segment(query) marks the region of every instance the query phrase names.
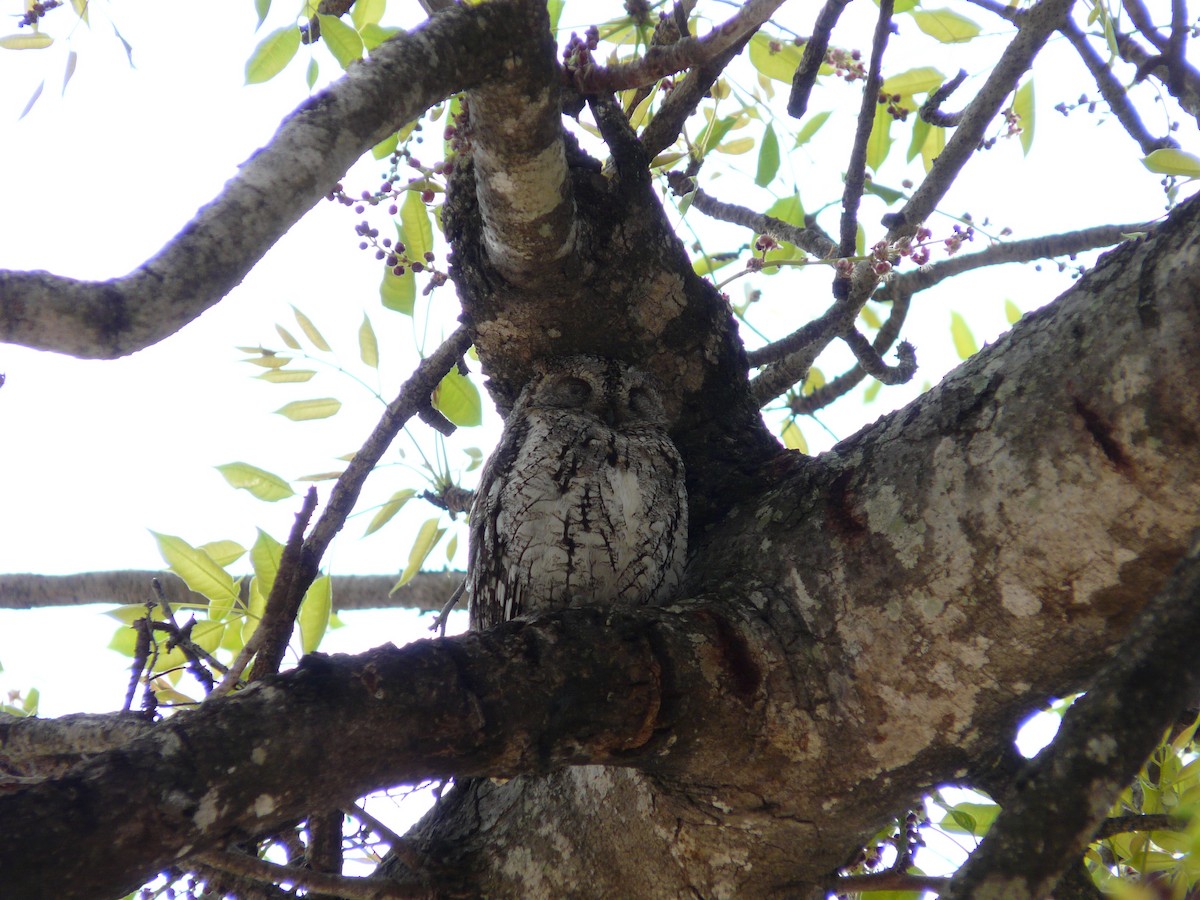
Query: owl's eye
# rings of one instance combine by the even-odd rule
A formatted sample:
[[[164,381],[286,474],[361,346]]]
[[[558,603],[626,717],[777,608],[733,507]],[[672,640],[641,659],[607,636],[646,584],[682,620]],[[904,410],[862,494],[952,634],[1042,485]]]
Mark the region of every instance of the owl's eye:
[[[563,377],[553,384],[546,393],[545,398],[549,405],[568,407],[575,406],[581,406],[589,400],[594,392],[590,383],[583,379],[575,377]]]
[[[642,387],[632,387],[628,394],[628,407],[636,415],[649,418],[658,414],[659,410],[655,395],[649,389]]]

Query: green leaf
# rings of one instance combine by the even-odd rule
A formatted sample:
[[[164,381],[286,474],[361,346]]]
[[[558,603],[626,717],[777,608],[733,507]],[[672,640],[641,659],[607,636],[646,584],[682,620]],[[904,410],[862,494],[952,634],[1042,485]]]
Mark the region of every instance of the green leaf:
[[[198,548],[207,554],[219,565],[223,567],[227,566],[239,559],[246,551],[242,545],[232,540],[220,540],[203,544]]]
[[[259,590],[264,601],[271,591],[282,559],[284,545],[260,528],[255,542],[250,551],[250,559]]]
[[[482,424],[482,405],[478,391],[470,379],[461,375],[456,368],[450,371],[434,390],[432,398],[433,406],[455,424],[464,427],[473,427]]]
[[[1034,102],[1035,97],[1033,80],[1031,76],[1023,85],[1017,89],[1012,106],[1014,113],[1019,117],[1021,130],[1019,137],[1024,155],[1028,155],[1033,141],[1035,122],[1034,111],[1035,107]]]
[[[1166,148],[1153,151],[1142,160],[1143,164],[1149,171],[1160,174],[1173,175],[1191,178],[1200,177],[1200,157],[1176,149]]]
[[[361,60],[364,48],[362,39],[354,28],[344,22],[337,16],[318,14],[322,39],[343,70],[347,69],[352,62]]]
[[[946,141],[946,128],[930,124],[927,135],[920,148],[924,169],[928,174],[934,163],[945,147]]]
[[[782,432],[782,437],[785,447],[792,450],[797,450],[802,453],[808,453],[808,445],[799,427],[794,419],[790,419],[787,423]]]
[[[297,350],[301,349],[301,345],[291,333],[280,325],[276,323],[275,328],[286,346],[293,350]]]
[[[774,178],[778,171],[780,163],[780,152],[778,140],[772,125],[768,124],[765,130],[760,146],[755,183],[762,188],[768,185]]]
[[[962,315],[956,312],[951,312],[951,333],[955,349],[960,359],[965,360],[978,351],[978,346],[968,325]]]
[[[68,53],[64,74],[63,82],[61,91],[65,96],[65,92],[76,70],[78,58],[77,52],[73,50]]]
[[[43,78],[37,86],[18,117],[18,119],[23,119],[32,109],[43,92],[45,82]]]
[[[906,194],[899,190],[881,184],[872,179],[864,183],[864,192],[882,198],[889,206],[905,198]]]
[[[1014,324],[1021,318],[1022,314],[1018,306],[1010,299],[1006,299],[1004,307],[1006,319],[1009,324]]]
[[[795,72],[802,58],[803,48],[797,46],[789,39],[773,39],[760,32],[751,37],[749,54],[752,65],[765,76],[784,83],[791,84]]]
[[[405,489],[396,492],[381,506],[372,519],[364,533],[364,536],[370,535],[378,530],[395,516],[406,503],[416,495],[416,491],[412,489]]]
[[[328,629],[332,603],[332,587],[331,578],[326,574],[315,579],[305,594],[298,613],[298,622],[300,630],[302,650],[305,655],[316,650]]]
[[[288,482],[278,476],[257,467],[240,462],[216,466],[231,487],[246,490],[259,499],[269,502],[273,502],[293,496],[294,492]]]
[[[71,4],[73,9],[79,18],[86,25],[90,25],[88,11],[88,6],[89,0],[71,0]]]
[[[373,147],[371,152],[373,158],[377,160],[389,157],[399,147],[400,135],[397,131]]]
[[[360,357],[365,364],[377,370],[379,364],[378,345],[375,333],[368,317],[364,312],[364,318],[359,330],[359,341]]]
[[[22,709],[27,716],[33,716],[37,715],[40,698],[40,692],[36,687],[28,689],[22,701]]]
[[[408,563],[400,579],[393,588],[392,593],[412,579],[419,571],[426,558],[445,533],[446,529],[438,527],[438,518],[428,519],[421,527],[416,540],[410,551]]]
[[[316,84],[319,74],[319,65],[315,57],[310,57],[306,70],[305,78],[307,87],[312,90]]]
[[[797,135],[796,141],[794,146],[798,147],[808,142],[825,123],[831,115],[831,111],[824,111],[810,117],[801,128]]]
[[[701,131],[693,144],[700,149],[703,156],[718,145],[737,122],[737,117],[729,116],[710,121]]]
[[[458,548],[458,534],[453,535],[448,543],[446,550],[446,558],[448,562],[453,560]]]
[[[410,267],[406,267],[403,275],[397,276],[391,267],[385,267],[384,274],[380,287],[380,297],[384,307],[410,316],[412,315],[415,302],[416,292],[415,276]]]
[[[151,532],[158,544],[159,550],[169,569],[185,581],[190,589],[206,597],[213,603],[231,607],[236,602],[238,594],[234,579],[205,552],[192,546],[180,537]]]
[[[945,76],[937,69],[932,67],[918,67],[895,75],[885,80],[881,87],[881,91],[888,94],[899,94],[903,98],[919,93],[925,93],[933,90],[940,86],[945,80]]]
[[[329,345],[310,319],[293,305],[293,312],[298,324],[315,347],[320,350],[327,352],[331,349]]]
[[[984,835],[990,828],[999,811],[999,806],[993,804],[962,802],[947,810],[947,814],[939,826],[945,831],[953,833],[962,833],[978,836]]]
[[[377,24],[381,19],[386,9],[387,0],[355,0],[352,10],[352,19],[354,27],[360,32],[369,24]]]
[[[875,114],[872,130],[868,138],[866,163],[876,172],[885,160],[892,144],[890,129],[894,119],[888,112],[886,104],[876,104]]]
[[[864,391],[863,398],[864,404],[870,404],[876,399],[882,388],[882,383],[878,381],[872,380],[868,385]]]
[[[299,30],[295,25],[290,25],[271,31],[258,45],[245,65],[246,84],[264,83],[274,77],[288,65],[300,47],[301,37]]]
[[[551,33],[556,33],[563,8],[565,4],[565,0],[550,0],[547,4],[550,20],[550,29]]]
[[[255,30],[261,27],[269,13],[271,4],[271,0],[254,0],[256,14],[258,19]]]
[[[49,35],[39,32],[30,32],[7,35],[0,38],[0,48],[17,50],[42,49],[50,46],[53,42],[53,38]]]
[[[797,192],[789,197],[780,197],[767,211],[767,215],[778,219],[794,226],[804,228],[804,209]]]
[[[424,262],[424,254],[433,249],[433,230],[426,206],[418,192],[408,191],[400,210],[402,237],[409,260]]]
[[[404,29],[391,26],[386,27],[375,24],[368,24],[361,29],[361,40],[368,51],[372,50],[387,40],[398,34],[405,33]]]
[[[942,43],[957,43],[969,41],[978,36],[981,31],[980,26],[970,19],[954,11],[945,8],[933,10],[917,9],[910,13],[919,29]]]
[[[304,421],[328,418],[336,414],[341,409],[341,402],[335,398],[316,398],[308,400],[293,401],[276,410],[275,414],[280,414],[293,421]]]
[[[283,369],[277,368],[261,373],[257,378],[273,383],[303,383],[309,381],[316,374],[315,370]]]

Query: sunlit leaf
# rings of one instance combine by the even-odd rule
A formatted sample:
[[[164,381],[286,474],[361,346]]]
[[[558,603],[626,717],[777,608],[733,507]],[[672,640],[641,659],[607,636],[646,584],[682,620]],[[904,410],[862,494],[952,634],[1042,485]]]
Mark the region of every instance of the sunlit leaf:
[[[438,527],[438,519],[432,518],[424,522],[410,551],[408,563],[400,579],[394,587],[393,592],[411,580],[420,570],[425,560],[444,534],[446,529]]]
[[[965,360],[978,351],[978,345],[970,329],[962,315],[956,312],[951,312],[951,333],[955,349],[960,359]]]
[[[241,462],[236,462],[216,467],[231,486],[238,489],[246,490],[254,496],[264,501],[273,502],[293,496],[294,492],[288,482],[278,476],[257,467]]]
[[[999,811],[999,806],[992,804],[964,802],[956,805],[946,811],[946,817],[941,820],[940,827],[947,832],[968,834],[981,837],[989,830]]]
[[[289,331],[279,324],[275,324],[275,328],[286,346],[294,350],[298,350],[302,347],[297,340]]]
[[[328,418],[336,414],[341,408],[341,402],[335,398],[316,398],[308,400],[293,401],[276,410],[276,414],[282,415],[292,421],[304,421]]]
[[[361,38],[367,50],[371,50],[398,34],[405,33],[405,29],[390,26],[386,27],[375,24],[368,24],[361,29]]]
[[[359,341],[360,357],[364,363],[372,368],[378,368],[379,360],[377,339],[369,319],[364,312],[363,320],[359,330]]]
[[[779,198],[767,211],[767,215],[797,227],[804,228],[804,209],[798,194],[794,193],[790,196]]]
[[[479,392],[469,378],[461,375],[456,368],[450,371],[434,390],[432,400],[433,406],[455,424],[465,427],[472,427],[480,425],[482,421],[482,405]]]
[[[1028,155],[1033,141],[1035,126],[1034,82],[1031,76],[1015,93],[1013,104],[1013,112],[1019,117],[1021,129],[1019,136],[1024,155]]]
[[[765,130],[760,146],[755,182],[759,187],[765,187],[773,180],[778,171],[780,163],[780,150],[777,136],[772,125],[768,124]]]
[[[923,142],[920,149],[924,169],[927,173],[931,170],[934,163],[945,147],[946,141],[946,128],[935,125],[930,125],[927,136]]]
[[[414,308],[416,293],[415,276],[410,267],[406,267],[403,275],[396,275],[391,267],[385,267],[384,273],[380,286],[380,297],[384,307],[411,316]]]
[[[408,191],[401,206],[400,213],[402,232],[402,238],[410,260],[423,261],[425,253],[433,249],[433,230],[426,205],[417,191]]]
[[[802,57],[803,48],[786,39],[774,39],[760,32],[751,37],[749,54],[752,65],[765,76],[775,80],[790,84]]]
[[[1177,149],[1169,148],[1154,150],[1142,160],[1143,164],[1149,171],[1160,174],[1173,175],[1191,178],[1200,177],[1200,157]]]
[[[28,690],[22,700],[22,709],[26,716],[34,716],[37,714],[40,700],[40,691],[35,687]]]
[[[344,70],[352,63],[361,59],[364,47],[362,39],[356,30],[336,16],[320,14],[317,17],[319,21],[322,40]]]
[[[970,19],[954,11],[944,8],[935,10],[925,9],[916,9],[910,12],[919,29],[942,43],[958,43],[968,41],[978,36],[981,31],[980,26]]]
[[[238,593],[234,579],[205,552],[192,546],[180,537],[151,532],[158,544],[159,550],[169,569],[181,578],[191,590],[204,596],[214,603],[231,607],[236,602]]]
[[[731,140],[721,144],[716,148],[719,152],[730,155],[739,155],[747,152],[755,147],[755,140],[751,137],[744,137]]]
[[[881,184],[873,179],[869,179],[864,186],[864,192],[871,195],[877,196],[884,200],[889,206],[901,200],[907,196],[904,192]]]
[[[788,421],[782,432],[782,439],[786,448],[793,450],[797,450],[802,453],[808,453],[808,445],[799,427],[794,419]]]
[[[261,529],[258,529],[258,535],[255,542],[250,551],[250,560],[257,583],[257,589],[261,592],[264,599],[270,594],[281,562],[284,548],[283,544]]]
[[[447,561],[452,561],[457,552],[458,544],[458,534],[453,534],[446,548],[446,557]]]
[[[395,492],[380,508],[373,517],[364,533],[364,536],[374,533],[394,517],[403,507],[406,503],[416,495],[416,491],[412,489],[406,489]]]
[[[291,357],[278,355],[270,351],[257,351],[261,354],[243,361],[263,368],[272,369],[280,369],[286,366],[293,359]]]
[[[359,31],[369,24],[377,24],[381,19],[386,9],[387,0],[355,0],[351,16],[354,27]]]
[[[1021,318],[1022,314],[1018,306],[1010,299],[1006,299],[1004,306],[1006,319],[1009,324],[1014,324]]]
[[[547,4],[550,20],[550,27],[551,33],[557,32],[559,20],[565,4],[565,0],[550,0]]]
[[[268,81],[284,69],[294,56],[300,47],[301,37],[299,30],[295,25],[288,25],[271,32],[260,42],[253,52],[245,67],[246,83],[253,84]]]
[[[328,352],[331,348],[322,335],[308,317],[298,309],[293,306],[294,315],[298,323],[305,334],[317,349]]]
[[[315,370],[307,370],[275,368],[259,374],[257,378],[273,383],[301,383],[309,381],[316,374]]]
[[[50,35],[40,32],[29,32],[7,35],[0,38],[0,48],[18,50],[43,49],[52,45],[53,39]]]
[[[305,594],[298,613],[298,623],[300,628],[302,651],[306,654],[314,652],[317,648],[328,629],[330,615],[332,608],[332,581],[327,574],[315,579]]]
[[[863,398],[864,404],[871,404],[878,396],[882,387],[882,383],[873,379],[868,385],[864,391]]]
[[[898,94],[902,97],[910,97],[915,94],[929,92],[940,86],[945,80],[945,76],[937,69],[933,67],[917,67],[885,79],[881,87],[881,91],[888,94]]]
[[[831,111],[824,111],[809,117],[799,131],[794,145],[798,147],[808,142],[825,123],[831,115]]]
[[[234,562],[246,553],[245,548],[237,542],[227,539],[205,543],[198,548],[204,552],[220,566],[225,567]]]
[[[91,0],[71,0],[71,6],[81,21],[85,24],[90,24],[89,20],[88,5]]]
[[[885,104],[877,104],[871,133],[868,139],[866,161],[868,166],[877,171],[887,157],[892,144],[890,129],[894,119],[888,111]]]
[[[319,76],[319,65],[315,57],[310,57],[309,61],[306,68],[305,80],[307,86],[310,90],[314,88]]]
[[[271,5],[271,0],[254,0],[257,19],[256,30],[261,27],[269,12]]]

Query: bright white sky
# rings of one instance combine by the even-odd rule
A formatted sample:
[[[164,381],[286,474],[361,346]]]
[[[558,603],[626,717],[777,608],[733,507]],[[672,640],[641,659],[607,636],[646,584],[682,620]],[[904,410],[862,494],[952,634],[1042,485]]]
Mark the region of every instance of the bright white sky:
[[[273,323],[292,325],[289,303],[304,309],[357,372],[357,330],[365,306],[380,337],[384,363],[377,390],[390,399],[412,367],[414,323],[378,306],[378,265],[358,249],[352,212],[324,203],[296,226],[225,301],[163,343],[116,362],[83,361],[0,344],[0,502],[0,571],[57,573],[162,566],[148,529],[182,536],[196,544],[225,537],[252,544],[256,525],[283,539],[299,502],[268,505],[228,487],[213,466],[241,459],[290,477],[337,468],[336,458],[359,447],[380,408],[366,391],[331,373],[297,388],[257,382],[236,346],[279,346]],[[263,33],[287,19],[280,9],[257,36],[252,3],[208,5],[123,0],[92,4],[92,27],[67,30],[67,14],[52,17],[56,46],[41,52],[0,51],[0,268],[50,270],[69,277],[106,278],[124,274],[158,250],[222,185],[306,95],[301,62],[264,86],[244,87],[242,66]],[[1080,111],[1065,119],[1052,106],[1095,91],[1070,49],[1058,40],[1038,62],[1036,140],[1027,162],[1013,140],[977,157],[943,208],[1012,227],[1017,238],[1097,224],[1153,218],[1164,208],[1156,177],[1143,170],[1137,146],[1114,126]],[[103,650],[115,623],[77,609],[0,615],[0,690],[42,688],[43,714],[113,709],[124,695],[123,659]],[[963,279],[918,301],[908,328],[922,367],[912,386],[886,391],[871,408],[854,399],[822,418],[839,439],[914,395],[956,363],[948,331],[951,307],[965,314],[980,342],[1003,332],[1005,298],[1027,311],[1050,300],[1070,281],[1012,266]],[[399,572],[418,526],[432,511],[415,502],[391,528],[358,541],[369,515],[352,520],[325,564],[335,573]],[[762,325],[782,334],[827,304],[827,274],[800,280],[742,279],[729,287],[736,302],[745,284],[764,289]],[[846,153],[844,140],[802,147],[785,161],[777,187],[795,179],[810,210],[840,194],[840,184],[828,184]],[[321,649],[357,650],[421,631],[403,611],[345,616],[352,626],[333,633]],[[985,38],[963,48],[920,42],[909,62],[893,59],[888,75],[919,64],[971,71],[964,98],[981,82],[985,57],[1003,38]],[[295,424],[271,412],[290,400],[334,395],[348,402],[337,418]],[[429,326],[418,320],[415,332],[429,350],[451,329],[457,306],[449,286],[436,294]],[[706,185],[718,198],[769,206],[770,196],[752,186],[753,155],[738,162],[750,178],[722,178]],[[375,502],[415,481],[404,465],[420,465],[409,443],[375,479]],[[874,7],[851,5],[834,41],[867,49]],[[490,448],[500,425],[490,408],[484,429],[462,431],[449,444],[452,465],[465,465],[464,447]],[[707,225],[694,212],[688,219],[722,249],[745,242],[747,234]],[[824,135],[849,135],[858,101],[848,92]],[[388,23],[411,24],[422,18],[416,0],[391,0]],[[368,161],[345,181],[354,191],[377,186],[382,165]],[[904,142],[880,174],[880,182],[896,186],[910,172],[899,168]],[[814,4],[794,2],[784,12],[806,34]],[[78,69],[64,95],[60,89],[67,48],[79,51]],[[811,422],[803,427],[812,450],[826,449],[833,439]],[[136,69],[129,67],[108,23],[112,17],[132,47]],[[26,119],[16,119],[41,80],[45,92]],[[885,209],[868,199],[863,220],[872,226]],[[330,56],[318,49],[324,82],[336,72]],[[1184,149],[1197,150],[1194,128],[1183,122]],[[962,7],[987,30],[996,27],[981,10]],[[563,25],[590,25],[568,5]],[[931,222],[940,235],[949,231],[950,219]],[[446,563],[439,548],[428,565]],[[7,0],[14,16],[24,4]]]

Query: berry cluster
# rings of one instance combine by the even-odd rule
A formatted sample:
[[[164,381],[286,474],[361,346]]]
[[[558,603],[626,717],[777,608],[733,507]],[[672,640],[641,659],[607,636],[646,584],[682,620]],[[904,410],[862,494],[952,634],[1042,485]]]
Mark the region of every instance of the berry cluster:
[[[18,27],[34,26],[49,10],[56,8],[62,5],[61,0],[40,0],[40,2],[35,2],[24,14],[18,21]]]
[[[886,105],[888,114],[898,121],[906,121],[908,114],[913,110],[901,104],[902,99],[902,95],[898,94],[890,94],[880,91],[877,100],[879,105]]]
[[[866,69],[861,60],[861,51],[857,50],[848,51],[840,48],[831,47],[826,50],[824,62],[834,69],[834,75],[848,82],[852,82],[866,78]]]
[[[569,72],[582,71],[592,67],[594,63],[592,54],[597,49],[599,41],[599,29],[595,26],[591,26],[585,31],[584,38],[580,38],[573,31],[563,51],[564,68]]]

